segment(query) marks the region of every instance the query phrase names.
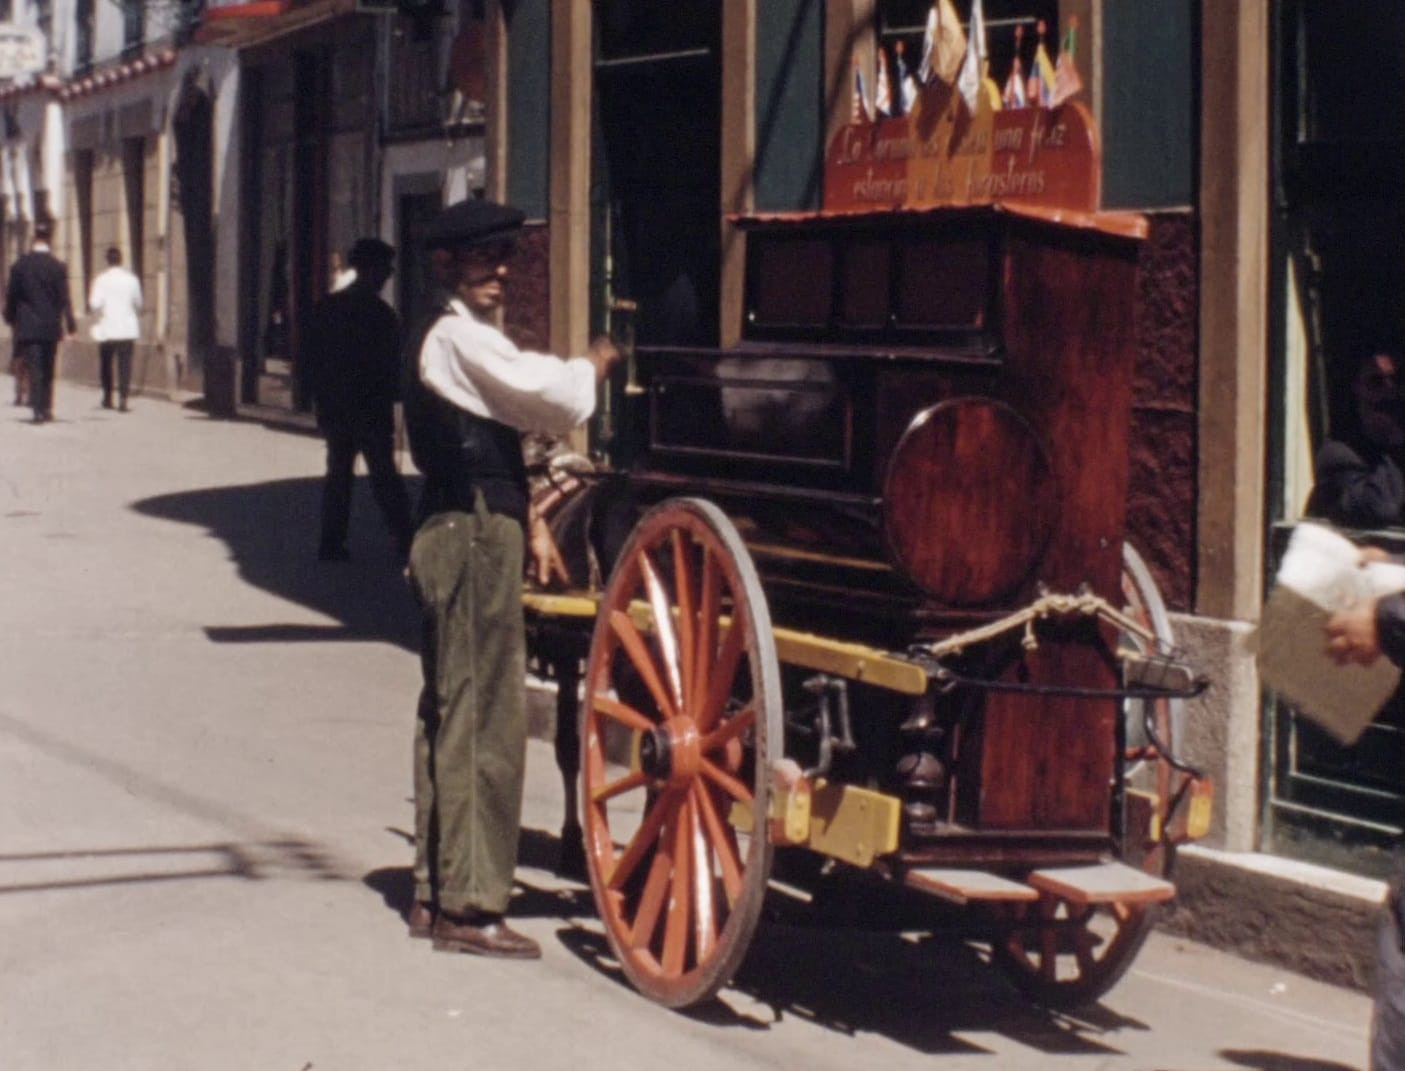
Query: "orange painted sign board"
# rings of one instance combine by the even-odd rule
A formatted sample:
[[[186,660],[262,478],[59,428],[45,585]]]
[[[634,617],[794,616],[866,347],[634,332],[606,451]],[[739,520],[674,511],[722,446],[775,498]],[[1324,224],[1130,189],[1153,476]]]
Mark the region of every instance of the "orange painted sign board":
[[[959,92],[939,82],[924,87],[909,115],[847,124],[836,133],[828,148],[825,165],[824,210],[849,211],[1005,203],[1096,213],[1100,200],[1100,151],[1092,118],[1085,106],[1073,100],[1053,108],[1033,107],[1002,109],[994,83],[986,81],[973,114]]]

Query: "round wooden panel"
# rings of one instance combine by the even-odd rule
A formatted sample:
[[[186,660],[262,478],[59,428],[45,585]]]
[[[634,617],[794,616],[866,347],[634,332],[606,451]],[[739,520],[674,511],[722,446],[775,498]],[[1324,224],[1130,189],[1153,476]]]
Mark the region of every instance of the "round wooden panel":
[[[1007,405],[981,397],[946,400],[916,415],[890,459],[884,483],[884,526],[892,559],[914,582],[945,604],[959,606],[982,605],[1009,593],[1032,573],[1047,545],[1057,519],[1058,495],[1046,449],[1023,419]]]

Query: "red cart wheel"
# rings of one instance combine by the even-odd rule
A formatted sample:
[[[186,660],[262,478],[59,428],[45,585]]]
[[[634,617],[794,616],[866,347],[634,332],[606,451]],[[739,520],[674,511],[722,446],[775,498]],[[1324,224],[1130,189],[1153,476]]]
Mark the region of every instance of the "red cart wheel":
[[[998,922],[992,957],[1023,993],[1042,1005],[1062,1010],[1092,1003],[1111,989],[1127,971],[1150,931],[1155,915],[1155,904],[1120,902],[1079,904],[1045,893],[1038,902],[1007,907]],[[1148,715],[1159,738],[1174,750],[1180,745],[1183,713],[1181,699],[1128,699],[1122,708],[1127,740],[1125,786],[1153,794],[1161,811],[1169,790],[1169,767],[1158,759],[1144,726]],[[1124,612],[1154,635],[1154,644],[1130,632],[1119,637],[1119,642],[1144,653],[1169,653],[1174,645],[1169,618],[1159,591],[1141,556],[1130,544],[1124,543],[1121,582]],[[1173,860],[1171,846],[1163,842],[1149,848],[1143,845],[1124,845],[1126,861],[1157,877],[1168,876]]]
[[[1159,770],[1163,777],[1170,773],[1164,763],[1155,762],[1155,749],[1144,728],[1148,707],[1157,737],[1175,753],[1183,745],[1184,699],[1131,699],[1125,702],[1123,712],[1126,729],[1128,769],[1124,773],[1134,786],[1164,795],[1169,785],[1159,784],[1151,772]],[[1149,644],[1142,637],[1129,634],[1118,637],[1120,642],[1142,653],[1170,654],[1174,647],[1174,637],[1165,603],[1151,573],[1138,551],[1129,543],[1124,542],[1121,581],[1124,611],[1155,636],[1155,644]]]
[[[781,688],[769,614],[753,563],[733,525],[717,507],[698,499],[672,499],[654,508],[635,526],[606,587],[593,634],[582,714],[582,793],[587,866],[595,901],[612,947],[628,979],[649,998],[670,1007],[685,1007],[712,997],[735,974],[751,942],[770,875],[773,851],[766,835],[770,763],[781,747]]]
[[[1153,905],[1123,902],[1076,904],[1046,893],[1036,903],[1012,905],[993,944],[994,961],[1026,996],[1045,1007],[1070,1010],[1093,1002],[1113,987],[1127,971],[1150,931]]]

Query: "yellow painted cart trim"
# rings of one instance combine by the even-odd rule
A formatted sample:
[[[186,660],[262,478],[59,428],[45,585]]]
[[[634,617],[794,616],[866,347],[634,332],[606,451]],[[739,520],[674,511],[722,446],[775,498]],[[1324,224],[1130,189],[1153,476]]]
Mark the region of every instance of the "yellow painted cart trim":
[[[598,600],[595,596],[575,594],[559,594],[530,591],[523,591],[523,604],[525,609],[549,616],[559,616],[592,618],[596,616],[598,608]]]
[[[915,663],[875,648],[785,628],[774,628],[773,633],[779,661],[910,695],[924,695],[929,678],[923,668]],[[525,591],[522,599],[526,609],[546,616],[593,618],[597,613],[598,597],[575,593],[560,594]],[[652,610],[642,601],[630,607],[630,615],[639,627],[647,629],[652,627]],[[730,622],[725,617],[719,623],[724,632]]]
[[[921,666],[874,648],[777,627],[774,634],[778,657],[781,662],[807,668],[914,696],[925,694],[928,683],[927,673]]]

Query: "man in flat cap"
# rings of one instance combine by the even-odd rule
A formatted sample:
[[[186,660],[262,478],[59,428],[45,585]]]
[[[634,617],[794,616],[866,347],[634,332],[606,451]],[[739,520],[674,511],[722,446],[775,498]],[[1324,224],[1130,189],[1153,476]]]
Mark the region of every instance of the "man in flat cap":
[[[303,352],[308,362],[308,377],[319,425],[327,444],[318,559],[335,562],[349,557],[346,549],[356,455],[365,457],[373,494],[401,558],[407,556],[414,529],[408,495],[393,458],[394,406],[400,391],[400,327],[397,315],[378,294],[393,271],[394,248],[377,238],[361,238],[352,246],[347,260],[356,270],[356,279],[347,287],[327,295],[313,310],[303,338]]]
[[[529,497],[520,436],[525,430],[564,434],[592,415],[597,387],[620,357],[604,337],[592,343],[588,356],[569,359],[520,350],[495,326],[523,214],[515,208],[475,199],[446,208],[432,225],[428,242],[450,297],[417,349],[406,389],[406,416],[414,459],[426,478],[421,523],[410,554],[409,578],[423,610],[423,688],[418,709],[415,744],[416,850],[410,935],[432,938],[434,949],[503,957],[538,958],[539,944],[504,923],[516,863],[525,762],[525,638],[521,599],[525,543],[543,583],[561,566],[545,521],[529,516]]]

